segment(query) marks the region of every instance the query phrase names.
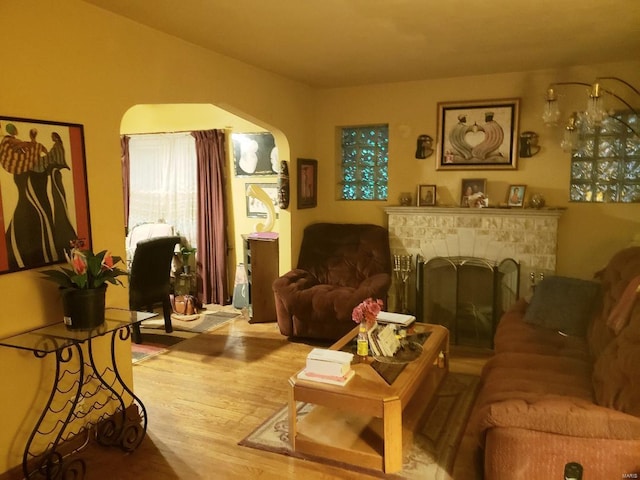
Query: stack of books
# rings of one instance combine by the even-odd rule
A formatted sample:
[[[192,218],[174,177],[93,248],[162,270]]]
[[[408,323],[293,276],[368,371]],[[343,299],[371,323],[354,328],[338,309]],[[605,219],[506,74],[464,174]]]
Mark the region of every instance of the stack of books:
[[[400,342],[396,335],[396,329],[394,324],[380,325],[376,325],[368,330],[369,344],[371,351],[374,356],[386,356],[391,357],[397,352],[400,347]]]
[[[306,365],[305,369],[298,373],[298,378],[318,382],[336,385],[346,385],[353,377],[355,373],[350,366],[353,359],[353,354],[341,351],[317,348],[315,348],[307,355]]]

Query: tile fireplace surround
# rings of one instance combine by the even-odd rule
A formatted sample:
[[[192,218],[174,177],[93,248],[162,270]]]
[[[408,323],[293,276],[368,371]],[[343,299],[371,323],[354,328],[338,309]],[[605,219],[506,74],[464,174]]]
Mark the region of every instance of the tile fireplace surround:
[[[413,270],[410,277],[408,305],[410,310],[415,312],[415,268],[417,255],[421,255],[425,262],[434,257],[467,256],[498,262],[506,258],[512,258],[520,263],[520,295],[526,295],[530,287],[530,273],[534,272],[538,280],[541,273],[546,275],[555,273],[558,223],[564,209],[513,209],[483,208],[477,209],[450,207],[387,207],[383,209],[388,216],[388,227],[392,255],[413,255]],[[394,278],[394,287],[390,290],[389,301],[391,309],[397,309],[397,278]]]

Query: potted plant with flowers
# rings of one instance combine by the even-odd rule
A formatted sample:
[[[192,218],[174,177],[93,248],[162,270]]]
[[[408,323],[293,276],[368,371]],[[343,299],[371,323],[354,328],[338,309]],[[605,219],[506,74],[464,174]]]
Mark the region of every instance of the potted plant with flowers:
[[[102,324],[105,318],[105,297],[108,284],[124,285],[117,277],[121,275],[127,275],[126,271],[120,269],[116,265],[122,261],[121,257],[113,256],[106,250],[95,254],[92,250],[84,248],[84,243],[81,239],[71,242],[71,252],[64,252],[69,267],[63,267],[59,270],[50,270],[42,271],[46,278],[57,283],[60,287],[64,312],[64,322],[70,329],[89,329],[94,328]]]

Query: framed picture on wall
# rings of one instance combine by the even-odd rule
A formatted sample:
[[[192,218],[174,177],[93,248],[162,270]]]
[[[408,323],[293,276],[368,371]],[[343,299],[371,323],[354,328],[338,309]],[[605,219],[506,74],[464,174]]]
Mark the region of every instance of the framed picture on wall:
[[[267,218],[267,206],[262,201],[251,195],[246,195],[246,215],[250,218]],[[278,193],[278,185],[275,183],[247,183],[245,187],[246,192],[250,186],[259,187],[266,193],[273,204],[277,218],[279,212]]]
[[[508,192],[507,204],[511,207],[524,207],[524,202],[526,189],[526,185],[510,185]]]
[[[1,226],[7,240],[0,242],[0,272],[11,272],[65,262],[65,250],[69,249],[71,240],[79,240],[83,249],[92,249],[91,239],[83,125],[50,121],[0,116],[0,127],[2,134],[0,145],[0,194],[2,209]]]
[[[463,179],[461,185],[461,198],[460,205],[463,207],[468,207],[475,208],[488,206],[488,200],[486,194],[486,178],[472,178],[470,179]]]
[[[458,169],[517,169],[519,106],[519,99],[504,99],[466,102],[444,102],[438,104],[438,119],[437,170]]]
[[[234,157],[234,163],[235,175],[240,177],[251,176],[277,175],[279,170],[279,163],[278,152],[273,135],[268,132],[262,132],[258,133],[232,133],[232,138]]]
[[[436,185],[419,185],[418,194],[418,206],[434,206],[436,203]]]
[[[303,159],[299,158],[297,162],[297,176],[298,188],[297,193],[298,198],[297,205],[298,209],[313,208],[317,206],[317,173],[318,165],[317,160],[309,159]]]

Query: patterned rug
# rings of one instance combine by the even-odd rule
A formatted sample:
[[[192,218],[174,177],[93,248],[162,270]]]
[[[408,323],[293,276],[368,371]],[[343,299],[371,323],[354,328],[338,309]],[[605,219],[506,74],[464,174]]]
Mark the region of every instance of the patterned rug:
[[[239,311],[210,311],[204,310],[199,314],[185,319],[177,315],[172,315],[173,333],[164,332],[164,320],[161,313],[158,317],[142,322],[141,326],[142,344],[131,343],[132,353],[132,362],[135,364],[141,361],[166,352],[172,347],[185,340],[196,336],[201,333],[217,328],[243,314]]]
[[[419,480],[452,480],[452,471],[456,453],[465,430],[467,421],[477,393],[479,377],[450,372],[443,382],[434,400],[433,406],[423,424],[415,434],[413,444],[404,451],[403,470],[398,474],[385,475],[379,472],[365,471],[370,474],[377,474],[384,478],[391,478]],[[300,458],[306,457],[291,451],[288,436],[288,413],[286,405],[238,444],[245,446]],[[313,405],[300,402],[298,406],[298,418],[302,417],[312,409]],[[363,471],[361,468],[340,464],[344,468]],[[315,461],[322,461],[316,458],[306,458]]]

